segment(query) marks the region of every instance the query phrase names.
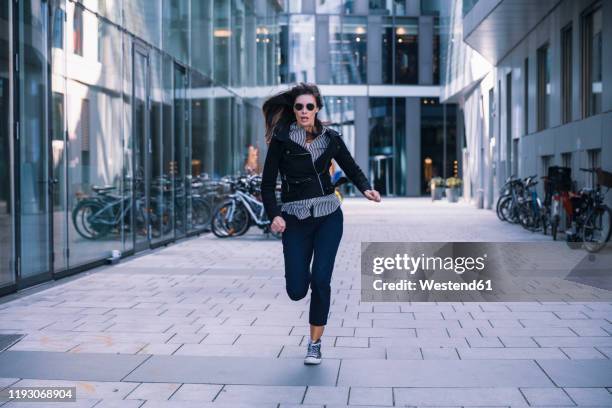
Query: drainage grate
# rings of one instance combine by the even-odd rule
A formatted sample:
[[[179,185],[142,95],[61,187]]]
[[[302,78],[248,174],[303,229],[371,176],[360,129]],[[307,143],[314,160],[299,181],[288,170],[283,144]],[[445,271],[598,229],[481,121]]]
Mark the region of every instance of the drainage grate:
[[[16,343],[24,337],[24,335],[20,334],[0,334],[0,352],[2,352]]]

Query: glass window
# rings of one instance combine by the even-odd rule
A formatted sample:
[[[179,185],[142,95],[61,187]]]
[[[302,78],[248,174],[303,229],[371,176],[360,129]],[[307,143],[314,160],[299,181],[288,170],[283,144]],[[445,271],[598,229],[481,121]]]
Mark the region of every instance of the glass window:
[[[440,67],[441,55],[440,43],[441,39],[440,34],[440,18],[435,16],[434,21],[433,44],[433,51],[432,49],[433,59],[433,85],[440,85]]]
[[[19,159],[20,191],[20,245],[23,250],[21,258],[21,277],[26,278],[48,274],[50,270],[50,225],[49,221],[50,208],[48,184],[49,177],[48,164],[49,85],[48,68],[49,57],[48,52],[48,36],[39,34],[48,30],[49,19],[47,2],[40,0],[14,2],[19,9],[19,14],[22,18],[18,36],[19,72],[19,106],[20,140]]]
[[[448,1],[444,0],[420,0],[420,5],[421,15],[439,15],[442,7],[453,7]],[[403,0],[400,2],[405,3],[406,0]]]
[[[583,17],[582,34],[582,69],[583,107],[583,116],[590,116],[601,112],[602,108],[602,47],[603,43],[602,28],[602,7],[598,8],[590,12]]]
[[[212,75],[213,53],[213,48],[212,44],[213,38],[213,23],[212,18],[214,1],[191,0],[191,62],[194,67],[204,74],[210,76]]]
[[[394,84],[394,65],[393,61],[394,55],[394,27],[392,18],[384,18],[382,26],[381,25],[382,39],[382,80],[383,84]]]
[[[283,10],[288,13],[301,13],[302,11],[302,0],[284,0],[284,3]]]
[[[281,25],[281,33],[280,38],[281,44],[281,55],[280,74],[282,83],[303,82],[314,82],[315,78],[315,19],[313,15],[291,15],[287,21]]]
[[[112,249],[121,249],[121,241],[124,231],[123,217],[115,218],[128,207],[131,197],[123,195],[121,188],[123,162],[123,136],[121,80],[123,70],[120,63],[122,59],[121,32],[113,25],[105,23],[102,40],[104,45],[99,56],[101,60],[98,71],[93,75],[83,75],[89,68],[86,62],[76,62],[68,67],[66,82],[68,108],[66,117],[67,145],[65,156],[66,164],[66,200],[68,232],[68,246],[70,250],[69,267],[73,267],[108,257]],[[86,21],[92,21],[94,27],[102,25],[93,13],[86,11],[82,14]]]
[[[215,0],[213,12],[214,12],[213,46],[214,58],[214,79],[225,85],[229,85],[229,77],[230,55],[229,46],[231,33],[230,26],[230,0]]]
[[[387,0],[369,0],[369,4],[370,14],[375,15],[373,14],[386,15],[393,15],[393,3]]]
[[[83,8],[79,5],[74,4],[73,21],[73,53],[80,56],[83,56]]]
[[[528,129],[529,121],[529,59],[525,58],[523,66],[523,96],[524,100],[523,113],[523,132],[525,135],[529,133],[529,127]]]
[[[354,11],[354,0],[316,0],[316,13],[321,14],[352,14]]]
[[[447,178],[458,174],[456,125],[457,119],[457,106],[453,104],[440,104],[438,98],[421,98],[421,158],[422,166],[421,193],[430,193],[430,178],[437,177]]]
[[[418,19],[396,19],[395,34],[395,39],[394,43],[395,47],[395,84],[418,84]]]
[[[367,45],[366,41],[367,37],[367,22],[366,18],[356,17],[349,17],[329,16],[330,36],[330,59],[331,65],[332,83],[337,84],[358,84],[366,82],[367,56]]]
[[[551,93],[550,70],[550,52],[548,44],[546,44],[538,49],[537,56],[538,69],[537,76],[537,100],[538,104],[537,108],[538,114],[538,130],[542,130],[549,127],[550,113],[549,114]]]
[[[54,48],[63,49],[64,33],[64,24],[66,15],[63,7],[63,3],[59,6],[54,6],[53,12],[52,31],[52,47]]]
[[[9,69],[9,49],[7,42],[10,38],[8,17],[10,2],[0,2],[0,44],[0,180],[3,180],[0,184],[0,288],[14,282],[13,236],[14,232],[13,228],[12,179],[11,169],[13,164],[12,155],[10,123],[11,110],[9,109],[10,95],[10,82],[12,78]]]
[[[162,2],[164,10],[162,16],[162,45],[164,50],[182,62],[188,62],[188,37],[189,23],[188,16],[189,0],[166,0]]]
[[[572,28],[571,24],[563,29],[561,35],[561,85],[562,107],[562,122],[567,123],[571,120],[572,110]]]
[[[127,1],[123,1],[123,23],[129,32],[158,47],[161,47],[161,7],[160,0],[131,0]],[[117,3],[121,0],[115,0]]]
[[[121,16],[121,4],[122,0],[98,0],[98,13],[103,16],[116,23],[119,24],[122,22],[120,20]]]
[[[230,38],[231,50],[231,63],[228,69],[230,69],[231,78],[230,85],[238,87],[246,84],[246,72],[248,71],[242,68],[245,67],[245,40],[244,36],[245,22],[245,10],[244,3],[234,0],[231,19],[232,34]]]
[[[370,106],[369,119],[370,125],[369,140],[370,168],[370,178],[374,189],[378,191],[383,195],[394,195],[394,140],[393,98],[370,98]]]

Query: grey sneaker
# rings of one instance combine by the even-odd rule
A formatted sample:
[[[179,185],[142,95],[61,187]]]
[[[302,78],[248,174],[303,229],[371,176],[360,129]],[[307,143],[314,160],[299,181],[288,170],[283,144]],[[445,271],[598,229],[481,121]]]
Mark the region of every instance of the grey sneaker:
[[[314,343],[309,339],[307,352],[306,356],[304,360],[304,364],[312,365],[315,364],[320,364],[322,359],[321,350],[321,339],[319,339]]]

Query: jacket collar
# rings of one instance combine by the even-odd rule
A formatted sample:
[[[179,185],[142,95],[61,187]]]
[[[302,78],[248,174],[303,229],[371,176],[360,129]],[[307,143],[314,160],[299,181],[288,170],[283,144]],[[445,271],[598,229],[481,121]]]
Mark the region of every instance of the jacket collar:
[[[334,146],[334,136],[339,137],[339,134],[335,130],[322,124],[323,130],[322,134],[326,132],[329,136],[330,140],[325,150],[314,162],[315,167],[319,173],[321,172],[320,167],[321,162],[325,160],[329,155]],[[281,127],[274,135],[281,140],[294,144],[298,149],[304,152],[308,152],[308,150],[298,143],[293,141],[289,136],[291,129],[291,125],[297,122],[292,122]]]
[[[274,132],[274,136],[283,141],[287,140],[291,140],[289,136],[289,132],[291,131],[291,126],[295,124],[297,127],[297,123],[294,121],[282,125],[278,125],[278,129]],[[324,125],[322,125],[323,133],[327,132],[330,136],[337,135],[337,133],[335,130]]]

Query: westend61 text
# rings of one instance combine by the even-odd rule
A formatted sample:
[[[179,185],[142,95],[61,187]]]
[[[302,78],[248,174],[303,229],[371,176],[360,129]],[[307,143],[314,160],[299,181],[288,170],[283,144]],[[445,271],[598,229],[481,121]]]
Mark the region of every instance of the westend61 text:
[[[450,281],[444,282],[438,282],[434,280],[419,280],[417,289],[417,282],[404,279],[393,282],[383,282],[383,280],[374,280],[373,285],[374,290],[381,291],[387,290],[396,291],[413,291],[417,290],[440,291],[492,291],[492,285],[491,280],[474,280],[470,282],[454,282]]]

